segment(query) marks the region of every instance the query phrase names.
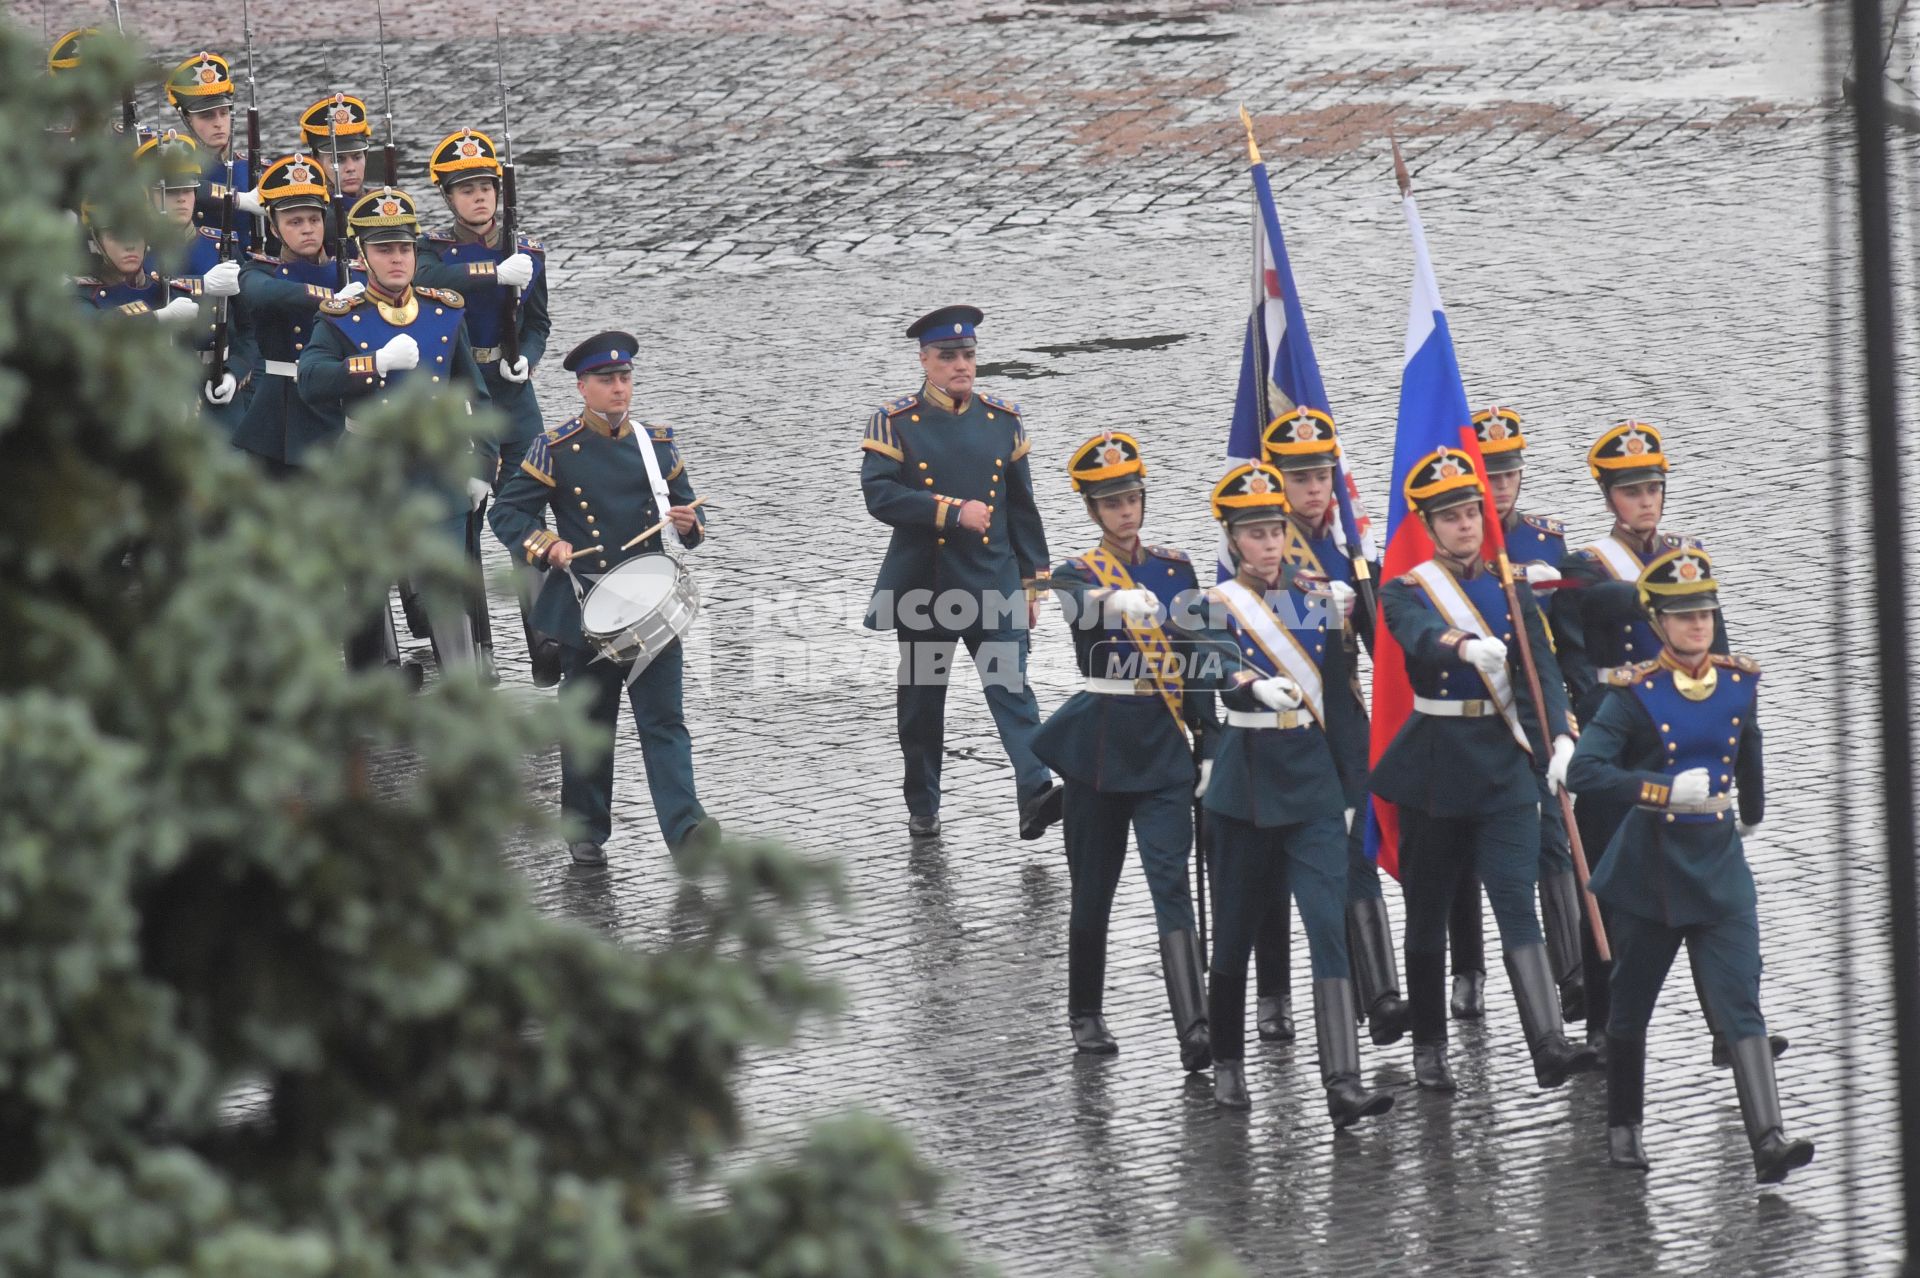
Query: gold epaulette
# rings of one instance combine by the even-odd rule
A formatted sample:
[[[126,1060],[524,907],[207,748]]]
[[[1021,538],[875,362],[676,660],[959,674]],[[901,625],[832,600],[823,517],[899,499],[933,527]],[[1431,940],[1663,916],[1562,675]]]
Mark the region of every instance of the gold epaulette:
[[[585,427],[581,418],[576,417],[561,425],[545,432],[544,436],[549,446],[560,443]]]
[[[415,293],[430,300],[439,302],[449,307],[460,308],[464,306],[464,297],[458,292],[450,289],[414,286]]]
[[[1689,535],[1669,533],[1661,536],[1662,542],[1667,549],[1676,549],[1685,548],[1699,550],[1706,550],[1704,543],[1698,538]]]
[[[999,396],[983,392],[976,392],[983,402],[1017,416],[1021,414],[1021,407]]]
[[[911,394],[887,402],[881,406],[880,411],[883,415],[890,417],[907,412],[920,404],[917,394]]]
[[[318,309],[320,313],[333,316],[346,316],[356,307],[371,301],[369,295],[364,292],[343,300],[336,295],[331,295],[325,300],[320,302]]]
[[[646,429],[650,437],[657,442],[672,443],[674,439],[672,427],[663,425],[647,425]]]
[[[1732,669],[1742,672],[1757,675],[1760,671],[1760,665],[1755,659],[1741,655],[1732,655],[1714,654],[1711,659],[1715,666]]]
[[[1565,527],[1562,522],[1547,517],[1527,514],[1521,515],[1522,521],[1541,532],[1564,538],[1565,534]]]
[[[1656,659],[1617,667],[1603,668],[1597,672],[1598,679],[1611,686],[1622,687],[1630,686],[1651,674],[1660,667],[1660,662]]]
[[[1187,553],[1175,547],[1162,545],[1147,546],[1148,553],[1161,558],[1175,562],[1191,562]]]
[[[522,236],[518,237],[517,246],[520,250],[544,255],[545,249],[543,243],[537,240]]]

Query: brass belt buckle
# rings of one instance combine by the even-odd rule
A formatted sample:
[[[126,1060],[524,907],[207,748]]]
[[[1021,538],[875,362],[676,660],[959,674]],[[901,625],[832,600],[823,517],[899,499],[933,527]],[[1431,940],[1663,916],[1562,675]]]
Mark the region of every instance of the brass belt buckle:
[[[1463,717],[1483,717],[1485,712],[1485,702],[1481,700],[1469,700],[1462,703],[1463,707]]]
[[[1148,677],[1142,677],[1134,679],[1134,689],[1137,695],[1150,695],[1156,693],[1156,688],[1152,679]]]

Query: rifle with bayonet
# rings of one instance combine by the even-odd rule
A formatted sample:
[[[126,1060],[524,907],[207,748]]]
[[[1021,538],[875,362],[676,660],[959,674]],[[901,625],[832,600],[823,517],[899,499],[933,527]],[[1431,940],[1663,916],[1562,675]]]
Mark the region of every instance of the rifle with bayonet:
[[[136,85],[130,83],[123,93],[122,102],[123,113],[122,130],[132,146],[138,147],[142,140],[138,116]],[[124,40],[125,34],[119,0],[109,0],[118,35]]]
[[[392,108],[390,73],[385,52],[383,5],[376,0],[376,11],[380,68],[382,80],[383,100],[382,108],[385,126],[384,162],[384,184],[390,188],[398,188],[398,157]]]
[[[328,138],[331,154],[332,180],[329,186],[329,200],[332,212],[330,220],[332,233],[330,248],[338,273],[338,289],[345,290],[351,279],[347,255],[347,248],[349,240],[347,204],[340,178],[340,154],[338,150],[336,124],[338,112],[344,105],[344,95],[336,92],[334,108],[328,112]]]
[[[500,26],[496,19],[496,65],[503,124],[502,177],[500,203],[501,250],[507,256],[518,252],[516,168],[512,156],[512,141],[508,99],[504,81],[504,58]],[[516,286],[503,290],[500,342],[503,366],[517,367],[520,359],[520,323],[521,289]]]
[[[217,390],[225,380],[228,370],[228,350],[230,326],[230,297],[222,296],[216,299],[208,384]],[[234,261],[234,162],[230,153],[225,162],[227,181],[220,203],[221,211],[219,230],[219,262]]]
[[[262,151],[260,115],[257,105],[257,89],[253,48],[251,39],[250,12],[246,0],[242,0],[243,36],[247,66],[248,103],[246,109],[246,132],[248,153],[249,179],[256,187],[259,183]],[[255,241],[262,253],[270,251],[268,225],[264,214],[258,214],[254,217],[256,234]],[[229,188],[232,184],[232,165],[229,164]]]

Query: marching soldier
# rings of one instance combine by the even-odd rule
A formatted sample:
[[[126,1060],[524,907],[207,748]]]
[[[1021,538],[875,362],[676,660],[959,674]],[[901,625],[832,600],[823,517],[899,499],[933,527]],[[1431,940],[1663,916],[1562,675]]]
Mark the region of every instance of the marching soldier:
[[[1520,415],[1509,407],[1495,406],[1475,412],[1472,419],[1478,435],[1491,496],[1500,518],[1513,567],[1534,585],[1534,598],[1544,613],[1551,600],[1553,589],[1537,584],[1557,579],[1566,548],[1564,526],[1557,520],[1521,512],[1517,504],[1524,479],[1527,444]],[[1586,1014],[1581,970],[1581,936],[1585,925],[1560,805],[1546,788],[1544,770],[1536,768],[1541,810],[1539,902],[1542,926],[1565,1021],[1578,1021]],[[1467,878],[1455,903],[1450,928],[1453,963],[1452,1013],[1458,1018],[1475,1019],[1484,1014],[1484,949],[1480,887],[1477,876]]]
[[[219,226],[221,200],[231,182],[236,210],[251,217],[262,212],[250,170],[251,159],[233,148],[232,116],[235,91],[227,58],[204,50],[180,62],[170,74],[164,88],[169,103],[174,106],[203,154],[202,180],[195,217],[197,224]],[[233,232],[243,251],[251,246],[246,217],[237,221]]]
[[[1337,515],[1334,491],[1340,448],[1333,418],[1317,409],[1302,407],[1275,419],[1263,435],[1263,457],[1282,474],[1286,504],[1285,562],[1291,571],[1330,585],[1337,582],[1350,612],[1355,593],[1353,561],[1335,536]],[[1364,824],[1357,819],[1347,833],[1346,929],[1360,1012],[1368,1019],[1371,1039],[1379,1047],[1397,1042],[1406,1032],[1411,1011],[1402,995],[1394,944],[1377,868],[1364,849]],[[1291,909],[1284,883],[1278,900],[1264,918],[1255,951],[1258,996],[1256,1024],[1262,1040],[1290,1041],[1294,1036],[1290,983]],[[1353,703],[1341,709],[1360,715],[1361,732],[1329,737],[1336,750],[1346,806],[1363,812],[1369,762],[1365,712],[1356,681],[1349,679],[1330,682],[1329,696]],[[1356,658],[1346,669],[1357,670],[1357,635],[1372,651],[1372,618],[1362,610],[1347,618],[1336,641]]]
[[[1215,1059],[1215,1100],[1225,1108],[1249,1108],[1243,1061],[1246,965],[1262,919],[1293,891],[1307,930],[1313,971],[1316,1038],[1329,1111],[1337,1130],[1392,1109],[1392,1096],[1367,1090],[1360,1081],[1356,999],[1349,971],[1345,907],[1349,904],[1347,839],[1354,815],[1341,759],[1368,730],[1358,701],[1346,695],[1356,652],[1337,635],[1355,593],[1345,582],[1327,581],[1286,562],[1288,542],[1298,532],[1289,523],[1284,476],[1271,465],[1251,464],[1230,469],[1213,491],[1211,507],[1227,536],[1236,576],[1208,591],[1209,628],[1240,665],[1223,696],[1227,718],[1211,769],[1203,776],[1204,806],[1212,830],[1211,857],[1216,924],[1209,1012]]]
[[[542,357],[550,330],[544,252],[539,244],[516,235],[514,244],[505,244],[500,217],[503,169],[491,137],[473,130],[460,130],[439,141],[432,153],[428,170],[455,220],[449,232],[424,236],[420,246],[420,280],[460,290],[466,301],[466,325],[493,404],[508,416],[507,430],[501,441],[501,475],[512,475],[544,426],[530,377]],[[481,557],[484,511],[475,511],[468,520],[467,551],[481,577],[470,614],[486,668],[491,671],[493,645]],[[517,359],[508,360],[502,344],[503,325],[512,322],[517,336]],[[549,686],[558,679],[559,669],[535,668],[537,686]],[[540,650],[529,627],[527,636],[530,654]],[[523,623],[530,597],[521,591]]]
[[[1605,673],[1612,690],[1588,723],[1568,770],[1568,783],[1582,795],[1606,795],[1628,808],[1590,886],[1608,908],[1607,923],[1614,954],[1608,1038],[1608,1157],[1616,1168],[1648,1169],[1642,1139],[1646,1028],[1665,977],[1682,943],[1686,945],[1714,1026],[1727,1041],[1758,1182],[1776,1184],[1814,1158],[1813,1143],[1784,1134],[1770,1040],[1758,1000],[1761,968],[1754,880],[1744,855],[1739,823],[1730,818],[1736,786],[1740,823],[1758,824],[1764,811],[1761,733],[1757,723],[1758,664],[1711,650],[1722,630],[1710,557],[1698,548],[1682,547],[1659,554],[1637,575],[1637,592],[1661,645],[1655,657]]]
[[[150,317],[171,326],[183,327],[197,323],[200,311],[189,284],[174,285],[162,274],[151,269],[147,244],[140,232],[119,230],[100,225],[92,208],[83,206],[79,217],[88,237],[88,249],[93,261],[92,273],[72,280],[78,299],[89,308],[130,318]]]
[[[201,175],[196,144],[171,129],[141,144],[135,151],[136,162],[144,161],[154,169],[154,200],[159,213],[179,228],[183,242],[156,247],[174,269],[170,278],[189,287],[192,295],[208,299],[233,298],[239,292],[240,263],[231,256],[233,241],[229,239],[229,255],[222,255],[220,226],[202,227],[193,222]],[[257,351],[247,327],[237,311],[230,308],[225,340],[224,369],[217,379],[211,376],[219,325],[208,316],[194,334],[195,352],[210,374],[200,383],[201,412],[231,440],[250,402]]]
[[[303,151],[320,162],[329,186],[350,204],[364,194],[366,169],[372,134],[365,101],[341,92],[319,99],[302,113],[299,122]],[[335,161],[336,150],[338,154],[337,172]]]
[[[980,671],[987,703],[1016,774],[1021,838],[1036,839],[1061,816],[1064,792],[1031,749],[1040,714],[1025,672],[1030,629],[1036,618],[1035,602],[1049,575],[1046,541],[1030,482],[1027,435],[1018,406],[974,389],[977,307],[945,306],[918,319],[906,332],[918,341],[925,380],[920,391],[889,402],[871,414],[863,440],[862,488],[869,513],[893,529],[865,621],[869,629],[895,631],[900,653],[896,705],[910,834],[917,839],[937,836],[947,681],[957,643],[964,643]]]
[[[1077,662],[1087,677],[1087,684],[1050,716],[1033,738],[1034,753],[1064,779],[1063,823],[1073,894],[1069,931],[1068,1006],[1071,1032],[1078,1052],[1107,1055],[1119,1050],[1102,1017],[1108,924],[1132,826],[1154,905],[1163,973],[1184,1069],[1204,1070],[1210,1062],[1202,959],[1188,879],[1196,779],[1195,755],[1209,748],[1213,701],[1182,668],[1187,649],[1160,619],[1177,615],[1176,602],[1197,592],[1197,576],[1187,555],[1173,548],[1142,543],[1146,466],[1135,438],[1110,430],[1087,441],[1071,457],[1068,474],[1101,535],[1097,547],[1054,568],[1050,581],[1070,622]]]
[[[1560,564],[1561,576],[1580,585],[1557,591],[1552,602],[1553,628],[1574,714],[1584,726],[1596,714],[1608,691],[1600,672],[1650,659],[1660,651],[1660,641],[1639,604],[1635,583],[1646,565],[1667,551],[1684,547],[1703,549],[1698,540],[1660,532],[1669,466],[1660,431],[1649,425],[1629,420],[1604,432],[1587,451],[1589,474],[1597,481],[1614,522],[1607,536],[1565,555]],[[1576,793],[1575,815],[1582,841],[1596,873],[1629,806],[1607,795]],[[1588,1044],[1604,1051],[1609,1013],[1610,970],[1597,954],[1590,928],[1581,928]],[[1715,652],[1727,652],[1724,627],[1716,629]]]
[[[636,425],[629,417],[636,338],[625,332],[605,332],[583,341],[566,356],[562,367],[575,374],[584,405],[578,416],[536,438],[516,470],[505,477],[489,517],[493,531],[512,553],[546,573],[532,619],[537,630],[565,645],[564,696],[575,687],[603,740],[585,749],[563,741],[561,810],[582,828],[568,851],[579,865],[602,866],[612,827],[613,744],[623,686],[639,733],[648,785],[662,835],[673,851],[710,845],[719,839],[720,824],[705,813],[695,793],[692,751],[682,705],[683,648],[676,640],[634,676],[590,650],[582,629],[580,601],[575,592],[575,571],[598,576],[637,556],[662,552],[664,534],[656,533],[629,550],[620,547],[633,534],[667,520],[679,544],[692,549],[705,539],[690,479],[669,427]]]
[[[1445,447],[1420,459],[1405,478],[1405,498],[1432,538],[1434,557],[1381,588],[1385,621],[1401,647],[1415,697],[1413,711],[1379,760],[1370,780],[1373,793],[1398,806],[1401,825],[1400,875],[1406,904],[1406,954],[1417,1085],[1436,1091],[1455,1090],[1447,1059],[1447,1003],[1444,991],[1448,916],[1462,877],[1477,870],[1492,905],[1537,1081],[1542,1088],[1559,1087],[1570,1074],[1595,1065],[1596,1053],[1562,1035],[1553,979],[1532,899],[1539,866],[1538,792],[1533,762],[1553,741],[1549,783],[1561,785],[1573,745],[1560,672],[1531,592],[1520,592],[1520,618],[1512,617],[1504,590],[1485,563],[1484,491],[1468,454]],[[1523,705],[1513,646],[1517,626],[1524,626],[1537,667],[1545,706]]]
[[[348,270],[328,252],[330,204],[324,173],[314,157],[296,154],[278,158],[262,172],[260,191],[270,229],[282,249],[277,259],[255,253],[240,274],[240,295],[260,350],[262,378],[235,435],[234,443],[258,459],[272,475],[283,476],[297,472],[316,451],[335,440],[344,425],[340,417],[317,410],[298,393],[298,363],[317,332],[318,309],[323,302],[348,303],[365,290],[364,278]]]
[[[486,394],[462,323],[463,301],[457,292],[415,285],[417,217],[412,197],[392,188],[379,188],[362,197],[351,209],[348,227],[362,247],[367,278],[364,293],[321,302],[312,341],[301,351],[296,372],[298,391],[308,405],[347,432],[356,430],[351,408],[380,401],[413,377],[421,375],[466,395],[470,404],[486,402]],[[485,436],[476,440],[475,470],[462,493],[440,493],[446,510],[442,522],[451,540],[461,540],[466,512],[486,499],[497,463],[495,444]],[[476,660],[464,614],[439,618],[432,638],[443,669]],[[351,645],[350,660],[358,666],[394,660],[396,646],[383,634],[392,623],[386,609]]]

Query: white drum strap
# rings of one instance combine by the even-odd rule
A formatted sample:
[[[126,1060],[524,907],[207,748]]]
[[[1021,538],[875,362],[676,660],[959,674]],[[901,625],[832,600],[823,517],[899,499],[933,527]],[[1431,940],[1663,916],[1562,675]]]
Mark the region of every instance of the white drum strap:
[[[663,544],[679,549],[685,548],[677,531],[668,518],[667,512],[671,504],[667,486],[654,451],[650,431],[636,424],[633,428],[633,437],[642,456],[656,504],[656,517],[667,522],[661,533]]]

